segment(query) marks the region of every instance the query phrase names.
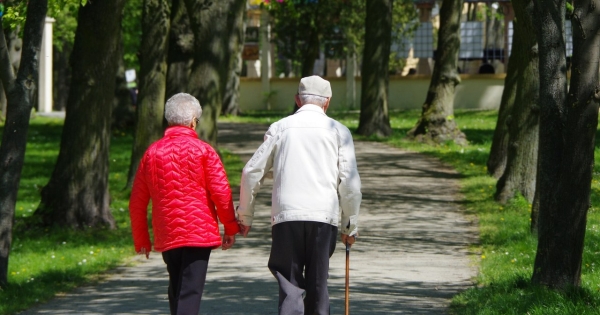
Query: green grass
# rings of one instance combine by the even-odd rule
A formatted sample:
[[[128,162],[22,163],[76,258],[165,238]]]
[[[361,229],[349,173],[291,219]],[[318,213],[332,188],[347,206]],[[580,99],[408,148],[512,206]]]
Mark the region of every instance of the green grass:
[[[135,255],[132,244],[128,208],[129,191],[123,189],[126,183],[132,142],[132,131],[120,130],[114,131],[111,140],[110,167],[109,181],[111,197],[111,211],[119,228],[115,230],[97,230],[73,231],[58,228],[38,229],[28,226],[27,221],[36,209],[40,200],[40,190],[47,182],[52,173],[58,154],[63,120],[41,117],[37,117],[31,120],[25,160],[15,212],[15,223],[8,275],[9,285],[0,292],[0,314],[12,314],[49,299],[59,293],[68,291],[82,284],[101,278],[103,273],[117,266],[132,263],[129,259]],[[222,151],[227,173],[231,175],[230,181],[234,185],[239,185],[239,175],[243,166],[240,158],[226,151]]]
[[[435,156],[462,173],[461,186],[464,197],[463,205],[467,214],[477,216],[480,230],[480,242],[471,248],[477,254],[473,262],[480,270],[476,286],[454,297],[452,307],[453,314],[600,314],[600,273],[595,263],[600,259],[600,215],[597,210],[600,203],[600,163],[596,163],[592,189],[592,208],[589,213],[582,270],[582,287],[565,293],[559,293],[529,284],[537,242],[529,233],[530,206],[523,198],[516,198],[503,207],[492,200],[496,181],[487,175],[485,166],[496,121],[496,111],[457,111],[455,116],[458,124],[471,143],[466,148],[448,144],[434,147],[410,142],[405,139],[405,134],[419,118],[419,111],[391,112],[391,123],[395,134],[386,139],[356,137],[360,139],[385,142],[398,147]],[[16,209],[16,222],[9,268],[9,287],[0,292],[0,314],[11,314],[82,284],[97,279],[107,270],[124,263],[133,255],[127,210],[128,191],[122,189],[125,185],[132,138],[130,131],[114,131],[111,144],[110,184],[112,199],[111,208],[119,228],[113,231],[98,230],[68,231],[61,229],[36,230],[26,229],[24,223],[39,204],[39,189],[48,182],[58,153],[62,121],[39,117],[32,120],[24,169]],[[226,117],[221,120],[269,124],[289,114],[257,112],[237,117]],[[240,171],[243,166],[239,158],[228,152],[221,152],[232,185],[238,184]],[[358,124],[358,113],[327,112],[354,130]],[[600,158],[599,148],[595,158]]]
[[[457,111],[455,115],[458,126],[467,136],[470,144],[464,148],[451,144],[431,146],[410,142],[405,137],[407,131],[414,126],[420,115],[419,111],[391,112],[390,120],[394,133],[388,139],[356,137],[358,139],[384,142],[396,147],[420,152],[434,156],[456,169],[461,175],[461,189],[464,196],[463,205],[467,215],[476,215],[479,225],[480,243],[473,246],[472,251],[477,253],[473,262],[479,269],[480,273],[476,279],[476,286],[454,297],[451,311],[455,314],[588,314],[600,314],[600,270],[596,267],[596,262],[600,263],[600,182],[600,144],[596,144],[596,164],[592,186],[592,200],[593,208],[589,211],[582,271],[582,287],[569,292],[561,293],[530,285],[530,280],[536,251],[537,241],[530,233],[530,205],[521,197],[517,197],[504,206],[493,201],[496,180],[487,175],[486,164],[497,117],[497,111]],[[339,120],[354,131],[358,125],[358,113],[327,112],[329,115]],[[260,114],[251,113],[242,119],[246,122],[267,123]],[[600,134],[596,139],[600,142]]]

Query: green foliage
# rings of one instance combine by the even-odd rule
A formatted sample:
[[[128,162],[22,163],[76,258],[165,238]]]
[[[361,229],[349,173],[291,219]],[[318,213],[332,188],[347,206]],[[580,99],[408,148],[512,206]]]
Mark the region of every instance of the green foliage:
[[[59,51],[63,50],[65,46],[72,46],[74,42],[77,25],[77,19],[80,2],[76,1],[56,0],[49,2],[49,6],[48,15],[54,18],[55,22],[53,32],[53,44]]]
[[[48,5],[48,16],[52,17],[56,20],[53,31],[54,39],[54,45],[60,49],[67,43],[73,44],[75,31],[77,23],[77,14],[80,4],[84,5],[88,2],[84,0],[49,0]],[[19,28],[22,30],[26,19],[27,5],[27,1],[8,1],[6,4],[6,12],[2,18],[3,28],[13,30]]]
[[[72,46],[74,41],[77,25],[77,20],[79,7],[87,5],[87,0],[49,0],[48,7],[48,16],[53,17],[55,21],[53,33],[53,44],[59,51],[63,50],[65,46]],[[141,39],[141,28],[142,0],[127,0],[125,6],[123,13],[122,29],[123,51],[125,67],[139,69],[139,64],[137,56]],[[24,25],[26,17],[26,1],[13,1],[6,4],[6,12],[2,19],[4,29],[15,29]]]
[[[342,35],[341,30],[337,24],[343,4],[341,1],[284,1],[280,2],[272,2],[267,7],[271,15],[274,19],[272,31],[277,44],[278,52],[286,57],[295,61],[301,61],[304,55],[309,48],[309,37],[311,33],[318,32],[320,40],[338,41],[342,40]]]
[[[295,64],[301,61],[308,41],[307,37],[312,30],[320,31],[320,38],[328,52],[328,58],[345,58],[345,52],[352,48],[357,53],[363,51],[366,4],[364,0],[301,1],[287,1],[272,1],[266,6],[274,20],[273,32],[275,37],[279,53],[288,58]],[[392,52],[390,61],[391,69],[395,70],[399,67],[404,65],[405,60],[397,57],[402,48],[403,38],[411,36],[418,25],[417,20],[417,12],[412,0],[398,0],[394,2],[392,16],[393,23],[392,36],[392,42],[397,43],[398,51]]]
[[[568,2],[564,3],[566,4],[566,9],[567,15],[571,16],[574,10],[574,7],[572,3],[570,2]]]
[[[139,66],[138,53],[140,48],[142,33],[141,25],[143,0],[129,0],[125,2],[125,7],[123,12],[122,29],[123,53],[124,62],[126,68],[133,68],[139,71]]]
[[[24,25],[26,17],[26,9],[27,1],[17,1],[16,4],[13,0],[5,4],[5,12],[2,18],[3,28],[12,30],[20,26]]]

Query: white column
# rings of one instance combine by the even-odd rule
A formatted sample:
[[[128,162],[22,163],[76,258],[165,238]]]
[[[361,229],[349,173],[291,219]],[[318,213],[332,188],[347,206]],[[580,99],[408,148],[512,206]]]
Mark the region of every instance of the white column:
[[[38,111],[44,113],[52,112],[53,104],[53,47],[52,43],[53,35],[53,24],[55,20],[54,18],[46,17],[40,53],[39,60],[39,73],[38,96]]]
[[[270,102],[270,77],[269,79],[271,73],[270,68],[270,38],[269,15],[268,10],[264,9],[261,11],[260,30],[260,59],[261,69],[260,73],[261,77],[261,89],[266,101],[266,105],[267,109],[271,109]]]

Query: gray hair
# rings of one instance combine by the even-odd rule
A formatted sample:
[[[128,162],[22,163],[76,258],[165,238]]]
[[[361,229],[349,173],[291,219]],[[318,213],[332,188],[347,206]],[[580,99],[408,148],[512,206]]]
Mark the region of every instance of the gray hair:
[[[301,105],[309,104],[313,104],[321,107],[325,106],[325,105],[329,99],[329,98],[321,96],[310,94],[298,94],[299,97]]]
[[[184,93],[178,93],[173,96],[166,102],[165,109],[165,118],[169,125],[178,125],[187,126],[191,125],[193,118],[199,119],[202,114],[202,109],[198,100],[190,94]]]

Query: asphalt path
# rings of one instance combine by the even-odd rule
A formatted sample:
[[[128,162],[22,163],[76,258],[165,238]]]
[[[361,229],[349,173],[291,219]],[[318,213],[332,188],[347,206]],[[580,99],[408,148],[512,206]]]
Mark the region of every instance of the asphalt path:
[[[362,183],[363,200],[359,222],[360,237],[352,248],[350,256],[350,309],[352,315],[395,314],[447,314],[451,297],[473,285],[473,279],[477,273],[475,259],[468,246],[478,241],[476,223],[461,211],[457,173],[433,158],[371,142],[355,142],[357,159]],[[267,179],[258,196],[256,215],[250,235],[246,238],[238,237],[233,249],[226,251],[216,250],[212,253],[200,314],[239,314],[250,315],[277,314],[278,286],[267,267],[270,245],[270,203],[271,181]],[[168,314],[167,285],[166,268],[159,253],[152,253],[148,261],[136,256],[133,266],[124,266],[112,271],[106,280],[92,286],[86,286],[59,296],[47,303],[35,307],[20,314]],[[219,145],[247,161],[261,142],[267,127],[249,124],[219,123]],[[331,314],[344,314],[345,250],[340,241],[330,263],[329,289],[331,298]],[[234,201],[239,195],[239,188],[234,187]]]

